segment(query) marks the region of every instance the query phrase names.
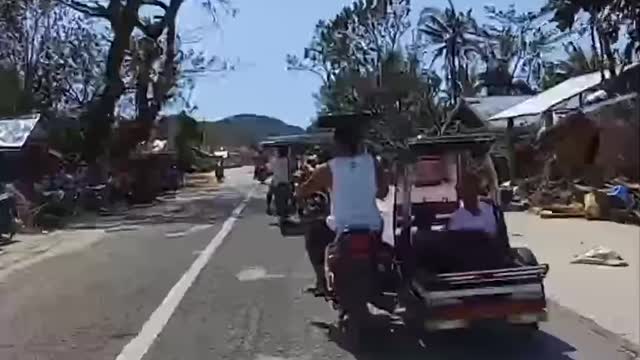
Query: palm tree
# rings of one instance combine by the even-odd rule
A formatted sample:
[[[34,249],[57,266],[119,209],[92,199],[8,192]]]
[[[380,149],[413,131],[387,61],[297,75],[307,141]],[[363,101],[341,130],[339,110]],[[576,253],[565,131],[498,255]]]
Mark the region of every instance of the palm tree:
[[[570,35],[570,31],[561,32],[556,29],[547,29],[544,25],[546,12],[530,13],[518,13],[513,5],[506,10],[499,10],[492,6],[485,6],[485,12],[490,21],[481,27],[479,31],[484,41],[480,47],[478,53],[481,60],[486,66],[486,71],[482,74],[484,86],[487,90],[488,95],[514,95],[535,93],[534,89],[539,87],[542,82],[548,62],[546,55],[554,51],[556,43]]]
[[[543,87],[546,89],[556,85],[561,82],[572,77],[599,71],[601,62],[599,55],[591,52],[572,42],[569,42],[563,47],[568,58],[548,65],[545,76]]]
[[[470,55],[477,52],[479,41],[477,34],[477,24],[471,13],[471,8],[465,13],[457,12],[451,0],[449,0],[449,7],[443,11],[439,9],[428,7],[422,10],[418,24],[419,34],[432,49],[433,54],[430,68],[437,60],[444,60],[448,83],[453,102],[457,101],[461,91],[459,71],[469,62]]]
[[[598,71],[599,67],[599,60],[597,55],[592,53],[588,53],[584,48],[572,42],[565,44],[565,51],[568,57],[559,63],[560,70],[564,72],[567,76],[572,77],[593,72]]]
[[[520,52],[520,48],[523,43],[521,36],[514,27],[509,24],[499,28],[488,26],[482,29],[482,35],[485,40],[478,49],[478,54],[485,66],[485,70],[479,74],[480,86],[487,89],[487,95],[512,95],[518,92],[514,90],[514,82],[518,69],[522,66],[523,57]]]

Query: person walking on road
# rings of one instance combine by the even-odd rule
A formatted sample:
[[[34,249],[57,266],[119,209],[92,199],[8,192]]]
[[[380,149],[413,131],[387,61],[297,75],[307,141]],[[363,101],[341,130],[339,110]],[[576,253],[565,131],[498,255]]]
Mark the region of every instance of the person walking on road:
[[[279,147],[277,150],[277,154],[270,162],[270,169],[273,174],[267,195],[267,213],[272,215],[271,205],[273,198],[276,197],[276,211],[281,212],[276,215],[283,217],[285,216],[284,212],[288,209],[282,209],[283,196],[290,192],[291,176],[291,170],[289,165],[288,148],[284,147]],[[281,204],[280,208],[277,207]]]

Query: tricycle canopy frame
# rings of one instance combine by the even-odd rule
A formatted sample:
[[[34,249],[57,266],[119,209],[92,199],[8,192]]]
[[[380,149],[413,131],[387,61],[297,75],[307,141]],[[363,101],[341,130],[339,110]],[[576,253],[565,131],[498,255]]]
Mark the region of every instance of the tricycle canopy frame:
[[[394,198],[393,225],[396,248],[410,247],[412,228],[421,221],[421,217],[434,216],[432,224],[436,226],[445,224],[447,217],[460,205],[456,189],[457,182],[466,166],[471,154],[478,155],[485,155],[495,141],[494,135],[474,133],[433,137],[419,136],[408,141],[407,151],[396,161]],[[443,176],[432,184],[422,181],[418,177],[432,174],[433,169],[440,169]],[[419,171],[422,164],[427,171]]]

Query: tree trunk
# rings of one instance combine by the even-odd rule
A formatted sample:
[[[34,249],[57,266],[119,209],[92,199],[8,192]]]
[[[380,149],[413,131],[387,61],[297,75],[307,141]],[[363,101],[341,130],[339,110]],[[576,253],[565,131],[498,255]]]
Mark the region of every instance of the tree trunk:
[[[130,146],[129,150],[133,149],[137,143],[149,140],[151,132],[153,128],[156,114],[153,99],[149,99],[149,88],[151,84],[151,73],[154,64],[160,55],[157,42],[154,40],[145,38],[140,41],[140,48],[139,52],[140,60],[137,77],[136,91],[137,119],[140,125],[137,132],[132,138],[134,141]]]
[[[139,108],[141,109],[139,119],[142,123],[142,131],[140,137],[140,141],[149,140],[155,125],[156,120],[160,111],[169,98],[169,93],[176,84],[176,65],[175,61],[176,55],[176,22],[177,14],[183,0],[172,0],[169,10],[166,12],[162,21],[163,27],[166,27],[166,40],[164,52],[164,61],[162,65],[162,69],[155,83],[149,83],[149,74],[153,65],[158,59],[161,53],[155,52],[146,59],[149,63],[145,67],[145,74],[146,84],[143,98],[144,104]],[[162,31],[152,35],[151,38],[156,45]],[[152,84],[152,99],[147,97],[148,85]]]
[[[603,47],[603,52],[607,59],[607,65],[610,72],[608,77],[612,78],[616,76],[616,59],[614,54],[612,50],[611,43],[610,39],[605,35],[601,35],[601,39]]]
[[[93,162],[107,151],[109,141],[114,120],[114,113],[116,104],[125,89],[120,73],[126,50],[129,48],[129,41],[138,19],[138,13],[142,0],[129,0],[124,7],[119,5],[119,0],[112,0],[109,7],[111,11],[110,23],[114,36],[108,52],[105,76],[105,86],[95,102],[90,105],[88,110],[83,117],[88,126],[85,136],[84,157],[89,162]]]
[[[514,119],[509,117],[506,132],[506,138],[508,155],[509,169],[509,176],[512,183],[516,180],[518,173],[516,157],[515,150],[514,123]]]
[[[590,25],[590,29],[591,49],[595,59],[597,59],[597,63],[596,65],[601,74],[602,80],[604,80],[605,76],[601,57],[600,53],[598,49],[596,37],[596,22],[594,14],[591,14]]]

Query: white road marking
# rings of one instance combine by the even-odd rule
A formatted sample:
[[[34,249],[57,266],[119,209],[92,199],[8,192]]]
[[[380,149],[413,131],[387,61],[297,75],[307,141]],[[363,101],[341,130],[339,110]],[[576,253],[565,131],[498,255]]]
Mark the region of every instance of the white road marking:
[[[170,238],[175,238],[182,237],[211,228],[213,225],[206,224],[203,224],[199,225],[195,225],[188,229],[184,231],[173,232],[167,233],[166,232],[165,237]]]
[[[256,358],[256,360],[310,360],[312,356],[308,355],[304,355],[299,357],[288,358],[276,356],[270,356],[266,355],[258,354]]]
[[[267,273],[266,269],[259,267],[251,267],[243,270],[236,274],[236,278],[240,281],[252,281],[268,279],[284,278],[284,275],[276,274],[271,274]]]
[[[166,325],[188,290],[225,238],[231,231],[235,223],[251,198],[253,193],[252,189],[247,196],[233,211],[231,215],[223,224],[221,229],[183,275],[177,283],[173,286],[160,305],[151,315],[144,324],[138,335],[127,344],[116,358],[116,360],[141,360],[153,344],[158,335],[159,335]]]

